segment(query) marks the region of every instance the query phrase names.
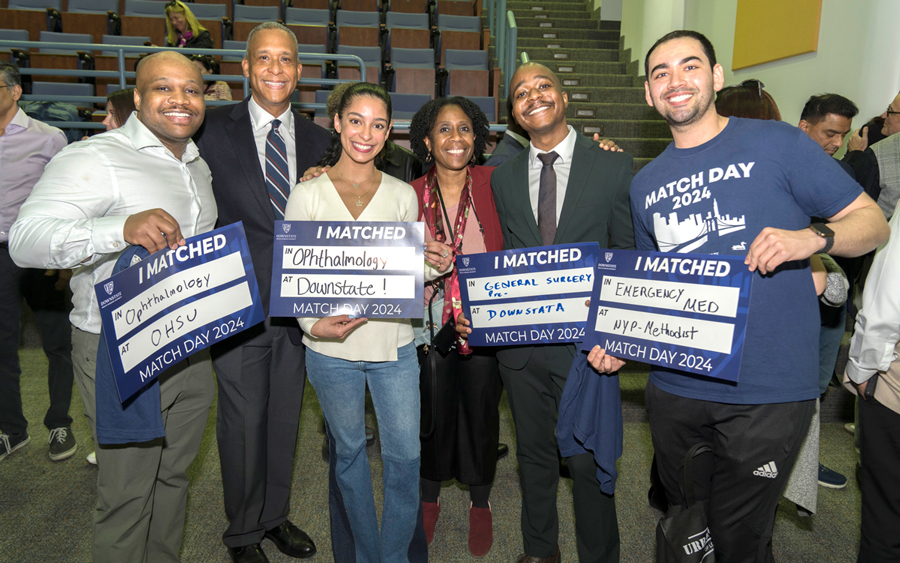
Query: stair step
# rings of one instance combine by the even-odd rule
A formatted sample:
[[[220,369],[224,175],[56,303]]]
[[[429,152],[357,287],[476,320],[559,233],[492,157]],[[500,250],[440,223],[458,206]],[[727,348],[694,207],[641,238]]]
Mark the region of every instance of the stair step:
[[[584,12],[586,9],[584,2],[570,1],[557,2],[542,0],[513,0],[506,3],[507,10],[511,10],[518,15],[519,12],[529,12],[533,11],[537,13],[550,10],[557,11],[575,11]],[[543,10],[535,10],[532,8],[543,8]]]
[[[619,62],[587,61],[563,61],[531,57],[531,60],[545,65],[558,74],[561,80],[567,77],[579,77],[580,75],[601,74],[626,74],[626,64]]]
[[[599,31],[599,22],[588,18],[586,14],[584,16],[575,18],[557,18],[553,20],[548,20],[528,18],[523,20],[516,20],[519,31],[526,29],[544,29],[545,31],[555,29],[574,30],[578,29],[593,30]],[[616,33],[614,32],[604,32],[607,33]]]
[[[522,22],[533,20],[542,21],[547,21],[556,22],[561,20],[580,19],[589,19],[590,15],[586,9],[582,5],[581,10],[577,11],[545,10],[541,11],[519,10],[514,11],[517,25],[522,25]]]
[[[635,120],[606,120],[584,120],[592,126],[600,126],[602,131],[601,138],[611,139],[617,142],[621,139],[629,138],[662,140],[671,141],[671,133],[669,128],[665,121]],[[575,120],[567,120],[570,124]]]
[[[619,53],[618,49],[583,48],[571,48],[549,49],[544,44],[543,48],[539,47],[523,48],[520,46],[517,50],[517,57],[523,52],[527,52],[531,60],[544,61],[552,61],[558,63],[573,62],[577,61],[584,62],[619,62]]]
[[[597,104],[615,104],[619,103],[630,104],[641,104],[645,103],[644,89],[635,87],[595,87],[591,88],[581,87],[569,87],[563,86],[563,89],[568,95],[569,104],[578,107],[592,107]]]
[[[595,104],[583,106],[592,109],[595,113],[594,117],[586,117],[576,116],[576,110],[580,108],[575,104],[570,104],[567,113],[567,118],[569,118],[571,123],[575,121],[595,121],[599,119],[629,120],[646,121],[652,121],[659,118],[659,115],[655,109],[645,104],[629,104],[621,103],[609,104],[595,103]]]
[[[546,49],[548,45],[560,45],[560,50],[580,49],[589,50],[594,49],[613,50],[618,52],[619,46],[618,40],[614,41],[601,41],[601,40],[561,38],[561,39],[528,38],[518,37],[517,47],[519,51],[529,51],[535,49]]]
[[[571,28],[565,29],[557,26],[553,28],[525,27],[518,27],[517,37],[520,39],[527,38],[545,38],[545,34],[555,34],[554,39],[578,39],[591,40],[612,41],[619,42],[619,33],[616,31],[609,31],[597,29],[575,29]]]

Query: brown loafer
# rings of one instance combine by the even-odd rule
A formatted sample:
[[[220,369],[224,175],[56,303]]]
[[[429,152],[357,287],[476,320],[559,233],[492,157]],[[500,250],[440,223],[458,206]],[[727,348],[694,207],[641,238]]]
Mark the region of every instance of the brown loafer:
[[[545,558],[541,558],[532,556],[526,554],[522,554],[516,561],[516,563],[561,563],[561,554],[558,546],[557,545],[556,552],[553,556]]]

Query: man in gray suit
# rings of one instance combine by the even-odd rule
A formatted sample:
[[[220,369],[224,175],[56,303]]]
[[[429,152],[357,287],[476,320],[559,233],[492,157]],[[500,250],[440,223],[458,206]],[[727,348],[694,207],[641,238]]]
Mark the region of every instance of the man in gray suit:
[[[632,176],[632,158],[629,154],[603,150],[569,126],[564,115],[569,101],[554,73],[542,65],[530,63],[520,66],[511,79],[512,115],[531,138],[529,147],[508,160],[491,178],[506,250],[554,244],[596,242],[603,248],[634,248],[634,239],[628,195]],[[525,553],[517,561],[521,563],[557,563],[560,559],[556,502],[558,470],[556,430],[559,402],[576,349],[573,343],[514,347],[499,350],[497,355],[516,427],[523,499],[522,524]],[[619,540],[614,498],[601,492],[592,455],[582,454],[567,459],[574,482],[577,543],[580,562],[619,561]],[[544,167],[550,167],[556,179],[555,200],[542,201],[541,178]],[[605,371],[612,371],[622,363],[608,356]],[[550,218],[540,211],[549,209]]]

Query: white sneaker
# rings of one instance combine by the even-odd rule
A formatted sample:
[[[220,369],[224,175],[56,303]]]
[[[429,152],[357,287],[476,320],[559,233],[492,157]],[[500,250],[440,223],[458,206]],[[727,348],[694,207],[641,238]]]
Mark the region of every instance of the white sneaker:
[[[86,461],[90,464],[96,466],[97,464],[96,453],[97,452],[93,451],[86,457]]]

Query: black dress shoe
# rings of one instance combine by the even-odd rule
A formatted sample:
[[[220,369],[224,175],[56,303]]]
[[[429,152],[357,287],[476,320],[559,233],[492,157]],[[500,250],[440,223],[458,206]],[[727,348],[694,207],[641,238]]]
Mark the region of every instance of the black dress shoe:
[[[498,454],[497,461],[501,460],[509,454],[509,448],[507,444],[503,443],[498,443]]]
[[[259,543],[234,548],[228,547],[227,551],[233,563],[270,563]]]
[[[287,555],[296,558],[307,558],[316,554],[316,546],[307,534],[289,521],[286,521],[271,530],[266,531],[264,537],[274,543],[278,550]]]

